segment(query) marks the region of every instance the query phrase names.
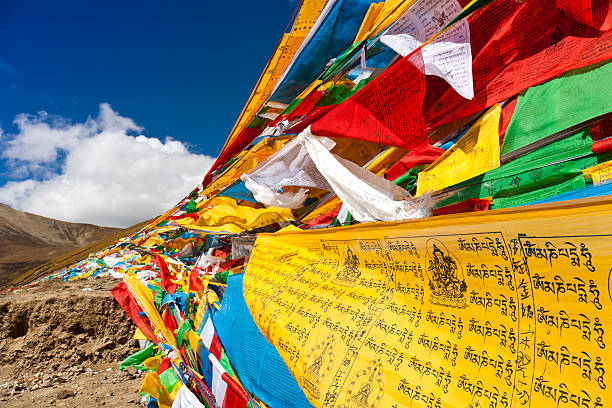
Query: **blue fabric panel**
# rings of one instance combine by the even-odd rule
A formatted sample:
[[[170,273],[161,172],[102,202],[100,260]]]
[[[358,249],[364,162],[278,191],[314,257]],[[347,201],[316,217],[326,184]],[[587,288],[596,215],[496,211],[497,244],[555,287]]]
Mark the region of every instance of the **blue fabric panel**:
[[[565,193],[545,199],[532,202],[524,205],[538,204],[578,199],[583,198],[604,196],[612,194],[612,184],[605,184],[598,186],[590,185],[580,189]]]
[[[217,335],[240,381],[247,389],[271,408],[313,408],[293,377],[277,351],[265,338],[256,325],[245,302],[243,294],[243,280],[244,274],[229,276],[227,286],[221,306],[213,317],[213,321]]]
[[[237,180],[220,193],[219,192],[218,196],[223,196],[233,198],[239,200],[249,201],[250,202],[257,203],[251,191],[247,189],[244,182],[240,180]]]
[[[322,73],[326,65],[331,59],[336,57],[346,50],[352,43],[358,31],[370,5],[375,0],[338,0],[315,34],[299,55],[280,85],[271,97],[270,100],[289,104],[309,85]]]

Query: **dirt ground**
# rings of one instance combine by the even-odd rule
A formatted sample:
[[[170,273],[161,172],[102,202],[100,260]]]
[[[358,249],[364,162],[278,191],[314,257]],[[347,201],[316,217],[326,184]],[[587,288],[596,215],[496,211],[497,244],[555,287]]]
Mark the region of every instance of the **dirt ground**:
[[[0,407],[89,407],[93,406],[120,407],[136,406],[141,404],[137,391],[144,375],[131,368],[123,372],[119,372],[119,363],[126,357],[139,349],[137,342],[133,340],[134,326],[125,313],[114,300],[109,291],[118,281],[107,278],[69,282],[49,281],[9,293],[0,293],[0,399]]]

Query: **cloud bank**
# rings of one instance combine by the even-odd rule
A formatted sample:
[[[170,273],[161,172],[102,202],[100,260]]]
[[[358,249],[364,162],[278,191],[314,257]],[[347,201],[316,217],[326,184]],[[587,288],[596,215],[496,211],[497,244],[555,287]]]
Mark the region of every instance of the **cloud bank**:
[[[142,135],[143,130],[132,119],[121,116],[105,103],[100,105],[98,116],[81,123],[73,123],[61,117],[52,117],[44,111],[35,115],[20,114],[13,120],[19,131],[15,134],[5,134],[0,128],[0,155],[14,180],[0,187],[0,200],[13,208],[67,221],[126,227],[161,214],[179,201],[200,182],[214,161],[212,157],[190,152],[184,143],[167,137],[164,141]]]

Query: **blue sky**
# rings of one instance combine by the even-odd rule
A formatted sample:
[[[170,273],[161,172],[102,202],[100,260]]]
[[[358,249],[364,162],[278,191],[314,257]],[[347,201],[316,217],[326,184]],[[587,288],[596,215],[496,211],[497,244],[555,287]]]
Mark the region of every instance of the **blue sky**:
[[[30,186],[28,195],[23,192],[27,186],[16,182],[49,180],[65,173],[66,160],[74,147],[107,129],[109,111],[99,105],[107,104],[116,117],[132,121],[135,125],[120,126],[126,137],[141,135],[161,141],[163,149],[166,137],[182,142],[188,153],[212,156],[217,155],[253,87],[282,34],[296,7],[296,1],[282,0],[274,2],[234,1],[108,1],[102,2],[9,0],[0,2],[0,36],[3,40],[0,52],[0,149],[0,190],[5,187],[5,195],[0,194],[0,201],[34,212],[41,212],[40,207],[24,204],[36,188]],[[45,159],[32,159],[23,152],[37,149],[37,141],[44,142],[58,137],[47,149]],[[15,149],[16,142],[22,150],[8,158],[6,152]],[[148,139],[141,139],[155,149],[157,145]],[[50,132],[59,129],[70,136]],[[7,183],[12,183],[10,192],[6,193]],[[75,130],[75,124],[87,125]],[[64,216],[79,221],[88,220]]]

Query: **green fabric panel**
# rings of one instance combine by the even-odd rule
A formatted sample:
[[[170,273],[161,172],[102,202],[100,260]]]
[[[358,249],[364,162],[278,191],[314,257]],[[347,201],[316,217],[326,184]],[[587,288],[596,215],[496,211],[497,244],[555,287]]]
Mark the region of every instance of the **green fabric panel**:
[[[292,112],[299,104],[303,99],[296,99],[281,113],[284,115],[286,115]]]
[[[190,330],[194,328],[190,320],[185,320],[181,325],[178,330],[177,333],[177,344],[180,346],[178,347],[182,346],[184,339],[185,334]]]
[[[227,355],[223,349],[221,355],[221,356],[219,361],[222,366],[230,377],[235,378],[235,375],[230,361],[228,356]]]
[[[518,158],[507,164],[508,168],[520,165],[528,164],[544,159],[548,162],[553,162],[558,160],[590,154],[593,143],[589,129],[585,129],[576,134],[543,147],[524,156]]]
[[[438,203],[437,207],[453,204],[467,199],[492,197],[496,199],[509,197],[543,189],[573,179],[577,176],[583,177],[581,170],[591,167],[609,160],[610,154],[597,156],[591,155],[559,163],[545,159],[538,160],[523,165],[503,166],[463,183],[467,188],[448,198]],[[544,191],[545,197],[534,198],[530,201],[551,196]]]
[[[345,85],[336,85],[329,89],[327,93],[316,103],[315,107],[332,105],[333,104],[337,104],[343,101],[349,97],[352,93],[352,88]]]
[[[185,208],[185,213],[188,214],[193,213],[197,213],[197,206],[194,198],[191,198],[187,204]]]
[[[120,364],[120,370],[122,371],[126,368],[132,366],[140,365],[149,357],[153,356],[155,344],[151,344],[146,349],[140,350],[133,354],[129,356],[124,360]]]
[[[162,386],[169,392],[171,392],[176,383],[177,383],[178,379],[174,373],[174,370],[170,368],[164,371],[159,375]]]
[[[612,111],[612,94],[609,90],[607,85],[612,83],[612,63],[606,62],[581,69],[570,71],[561,76],[542,84],[528,88],[520,94],[514,113],[506,131],[501,153],[506,154],[552,134],[577,124]]]
[[[585,187],[586,183],[583,174],[578,174],[573,178],[550,186],[520,194],[515,195],[508,197],[493,199],[493,207],[494,209],[520,206],[532,202],[548,198],[580,188]]]
[[[350,59],[358,52],[359,52],[362,45],[364,44],[365,40],[358,42],[354,43],[346,50],[342,54],[338,56],[332,64],[324,74],[322,78],[324,81],[328,78]]]
[[[155,291],[154,292],[154,302],[157,309],[158,310],[162,309],[161,308],[163,299],[165,295],[165,291],[161,290]]]

